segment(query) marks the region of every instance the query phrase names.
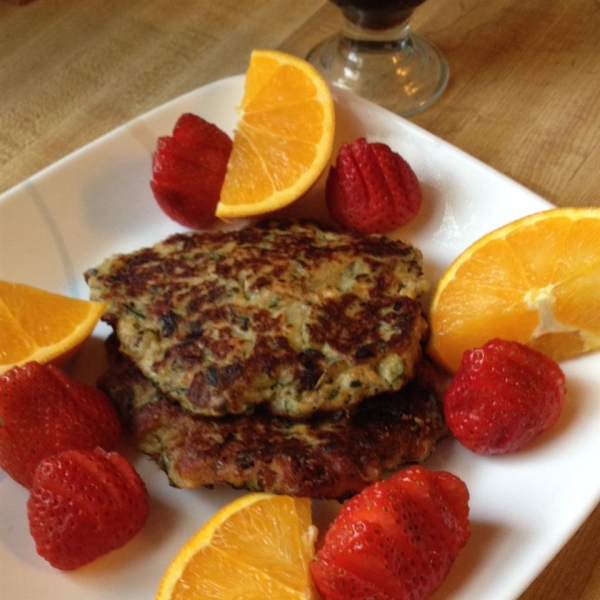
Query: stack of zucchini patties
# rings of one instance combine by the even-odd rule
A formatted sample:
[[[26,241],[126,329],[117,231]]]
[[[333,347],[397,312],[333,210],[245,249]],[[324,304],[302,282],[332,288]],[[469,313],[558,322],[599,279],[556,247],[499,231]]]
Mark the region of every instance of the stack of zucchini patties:
[[[426,459],[446,429],[432,385],[432,368],[422,360],[422,342],[427,330],[418,298],[425,290],[420,252],[408,244],[382,236],[369,236],[338,230],[311,222],[270,220],[233,231],[219,230],[176,234],[150,248],[111,257],[86,273],[92,299],[108,303],[104,319],[115,331],[107,342],[110,368],[98,385],[113,399],[136,445],[163,468],[174,486],[189,488],[222,484],[300,496],[343,499],[402,464]]]

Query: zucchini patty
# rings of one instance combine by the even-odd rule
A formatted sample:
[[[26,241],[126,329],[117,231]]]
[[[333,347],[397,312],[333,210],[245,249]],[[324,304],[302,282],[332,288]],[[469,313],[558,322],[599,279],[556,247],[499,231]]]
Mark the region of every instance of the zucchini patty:
[[[238,488],[289,495],[343,500],[404,464],[422,461],[434,450],[437,440],[446,435],[447,431],[437,398],[443,385],[441,376],[429,362],[421,361],[415,378],[401,390],[365,400],[349,418],[344,411],[317,415],[301,420],[277,416],[259,408],[253,414],[221,417],[203,417],[185,410],[177,403],[166,399],[132,362],[117,351],[117,340],[108,339],[110,369],[98,384],[115,402],[131,440],[138,448],[153,458],[166,473],[172,486],[183,488],[209,487],[226,484]]]
[[[104,318],[116,331],[121,351],[163,395],[191,412],[206,416],[248,413],[260,404],[274,414],[302,419],[316,412],[351,411],[364,399],[384,392],[397,391],[413,377],[427,326],[422,314],[419,298],[427,286],[423,278],[421,253],[409,244],[383,236],[341,231],[311,222],[269,220],[234,231],[207,231],[176,234],[150,248],[111,257],[85,274],[93,300],[106,301],[108,308]]]

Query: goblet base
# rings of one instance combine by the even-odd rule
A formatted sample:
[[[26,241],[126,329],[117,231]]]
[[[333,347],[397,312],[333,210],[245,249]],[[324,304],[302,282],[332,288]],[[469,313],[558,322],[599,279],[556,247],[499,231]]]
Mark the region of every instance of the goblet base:
[[[446,87],[449,77],[449,70],[446,60],[439,50],[430,42],[407,28],[407,32],[400,41],[385,44],[364,40],[349,39],[341,33],[324,40],[309,53],[307,59],[325,78],[331,84],[351,91],[384,107],[401,116],[409,117],[425,109],[438,99]]]

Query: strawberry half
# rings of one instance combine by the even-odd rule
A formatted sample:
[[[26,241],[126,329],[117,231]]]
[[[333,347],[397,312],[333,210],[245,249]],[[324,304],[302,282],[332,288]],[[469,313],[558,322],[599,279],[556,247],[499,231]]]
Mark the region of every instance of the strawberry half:
[[[443,401],[445,418],[450,429],[461,444],[479,454],[500,454],[520,450],[556,422],[561,412],[565,393],[565,376],[556,362],[533,349],[515,342],[496,339],[486,343],[483,347],[467,351],[463,355],[461,364],[445,393]]]
[[[326,184],[326,199],[329,211],[333,219],[342,226],[365,233],[386,233],[405,225],[415,217],[419,211],[422,203],[422,193],[420,184],[414,172],[408,163],[388,146],[382,143],[368,143],[363,137],[352,142],[342,145],[338,153],[335,166],[330,169]]]
[[[38,553],[57,569],[67,570],[78,568],[123,545],[135,536],[145,523],[148,511],[148,497],[144,483],[129,462],[117,452],[107,452],[98,448],[92,451],[70,450],[48,457],[40,462],[36,470],[27,507],[31,535],[34,539]]]
[[[468,503],[469,495],[466,486],[459,478],[445,471],[432,472],[418,465],[402,470],[387,480],[370,485],[347,502],[326,533],[323,544],[311,565],[311,573],[316,587],[325,600],[363,600],[367,598],[422,600],[430,597],[445,579],[460,550],[467,542],[469,535]]]
[[[72,448],[91,449],[100,446],[108,450],[113,448],[121,434],[121,426],[117,413],[107,396],[95,388],[72,379],[56,367],[30,362],[23,366],[11,369],[0,377],[0,465],[12,478],[26,487],[30,487],[37,464],[46,456]]]
[[[171,219],[189,228],[200,228],[207,227],[215,221],[215,212],[223,183],[232,146],[232,142],[228,135],[216,126],[193,114],[185,113],[177,120],[172,136],[159,137],[152,162],[153,177],[151,187],[155,198],[160,207]]]

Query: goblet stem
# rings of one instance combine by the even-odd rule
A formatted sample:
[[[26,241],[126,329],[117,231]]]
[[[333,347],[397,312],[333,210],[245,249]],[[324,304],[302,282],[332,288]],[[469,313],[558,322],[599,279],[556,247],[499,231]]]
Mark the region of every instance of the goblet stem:
[[[447,64],[440,51],[423,38],[410,30],[410,14],[390,28],[368,27],[346,19],[342,32],[319,44],[307,58],[324,76],[333,85],[350,90],[403,116],[416,114],[430,105],[441,95],[447,85],[449,73]]]

